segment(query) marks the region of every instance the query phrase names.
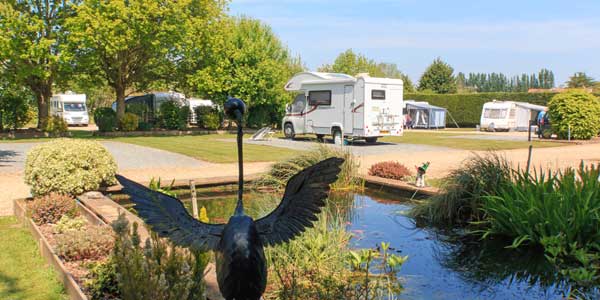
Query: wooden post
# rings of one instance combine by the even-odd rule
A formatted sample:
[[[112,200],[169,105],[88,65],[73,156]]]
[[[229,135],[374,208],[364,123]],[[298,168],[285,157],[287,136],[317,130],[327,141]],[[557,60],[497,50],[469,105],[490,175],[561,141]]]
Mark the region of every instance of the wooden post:
[[[195,184],[194,180],[190,180],[189,182],[191,195],[192,203],[193,217],[196,219],[200,218],[199,217],[198,211],[198,207],[196,193]]]

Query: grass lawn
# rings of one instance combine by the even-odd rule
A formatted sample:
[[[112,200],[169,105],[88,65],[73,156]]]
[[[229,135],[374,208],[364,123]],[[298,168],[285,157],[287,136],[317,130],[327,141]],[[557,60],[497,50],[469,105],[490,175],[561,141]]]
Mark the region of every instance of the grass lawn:
[[[218,163],[230,163],[237,162],[237,149],[235,141],[235,135],[228,134],[222,135],[181,136],[159,137],[126,137],[110,139],[110,140],[155,148],[177,153],[203,160]],[[244,144],[244,162],[256,162],[279,161],[287,159],[298,153],[294,150],[283,148],[259,145]],[[228,139],[232,142],[224,141]]]
[[[504,150],[526,148],[529,146],[529,142],[525,141],[495,140],[474,139],[460,138],[452,138],[452,136],[460,136],[460,133],[438,132],[432,132],[422,133],[418,131],[406,131],[402,137],[385,137],[380,140],[384,142],[419,144],[444,147],[467,150]],[[536,148],[564,146],[564,144],[553,142],[533,141],[532,145]]]
[[[29,233],[14,217],[0,217],[0,299],[22,299],[41,300],[68,299],[64,293],[62,284],[57,280],[55,272],[47,265],[39,253],[39,249],[37,244]]]

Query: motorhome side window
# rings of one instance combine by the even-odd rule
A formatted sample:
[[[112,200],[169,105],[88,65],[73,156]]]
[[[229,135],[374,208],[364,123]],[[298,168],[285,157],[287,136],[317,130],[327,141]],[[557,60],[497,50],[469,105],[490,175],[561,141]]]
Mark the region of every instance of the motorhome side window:
[[[309,94],[309,105],[313,106],[324,105],[331,105],[331,93],[330,89],[325,91],[310,91]]]
[[[386,95],[385,90],[372,90],[371,95],[372,93],[372,97],[370,97],[374,100],[384,100],[386,99]]]

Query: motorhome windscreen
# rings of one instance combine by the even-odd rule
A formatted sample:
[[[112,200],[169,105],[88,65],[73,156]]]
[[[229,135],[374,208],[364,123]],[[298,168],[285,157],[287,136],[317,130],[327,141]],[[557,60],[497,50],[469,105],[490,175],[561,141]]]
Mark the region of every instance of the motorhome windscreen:
[[[385,100],[386,98],[386,94],[385,90],[372,90],[371,94],[372,94],[371,98],[374,100]]]
[[[484,116],[485,118],[494,119],[502,119],[506,118],[507,114],[507,109],[491,109],[487,108],[484,112]]]
[[[64,103],[63,106],[65,111],[85,111],[86,109],[85,104],[81,103]]]
[[[292,107],[291,109],[292,113],[301,113],[305,109],[306,103],[306,98],[304,94],[301,94],[297,95],[293,103],[292,102]]]
[[[324,90],[322,91],[310,91],[309,94],[309,105],[315,106],[322,105],[331,105],[331,91],[329,90]]]

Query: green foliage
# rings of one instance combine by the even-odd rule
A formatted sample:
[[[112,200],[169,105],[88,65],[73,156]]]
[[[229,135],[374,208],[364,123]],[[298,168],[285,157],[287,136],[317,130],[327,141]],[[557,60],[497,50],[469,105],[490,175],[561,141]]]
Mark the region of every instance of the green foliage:
[[[173,178],[173,180],[169,186],[162,186],[161,181],[161,179],[156,180],[153,178],[151,178],[148,188],[154,191],[156,191],[167,195],[172,197],[176,197],[176,192],[172,191],[175,180]]]
[[[478,92],[526,92],[530,89],[549,89],[555,87],[555,81],[553,72],[547,69],[541,69],[538,74],[523,74],[520,76],[515,76],[510,78],[504,74],[500,73],[469,73],[467,77],[464,73],[459,73],[457,77],[457,82],[462,89],[466,89]]]
[[[548,103],[550,121],[553,131],[557,134],[559,138],[564,139],[568,138],[569,126],[571,133],[571,138],[576,139],[590,139],[597,136],[600,132],[600,101],[595,95],[580,91],[572,91],[555,95]]]
[[[484,103],[494,100],[505,100],[525,102],[541,105],[547,105],[547,102],[557,93],[483,93],[461,94],[424,94],[419,93],[415,94],[406,94],[403,99],[410,99],[418,101],[426,101],[433,105],[445,107],[460,126],[469,126],[473,127],[479,124]],[[452,124],[448,119],[448,124]]]
[[[68,125],[64,119],[62,117],[58,116],[52,116],[43,120],[42,125],[42,127],[43,131],[49,133],[51,136],[55,137],[64,135],[68,130]]]
[[[383,162],[379,162],[372,165],[369,169],[369,175],[374,176],[391,179],[397,180],[401,180],[406,177],[411,176],[411,171],[404,165],[398,162],[392,161],[385,161]]]
[[[436,93],[442,94],[455,93],[457,90],[456,80],[453,74],[454,70],[450,65],[441,60],[441,58],[436,58],[433,62],[425,71],[421,77],[419,81],[419,91],[423,91],[430,90]]]
[[[216,130],[220,128],[223,117],[221,112],[217,108],[209,106],[199,106],[195,108],[195,112],[198,126],[207,129]]]
[[[54,227],[54,232],[60,234],[64,233],[71,230],[80,230],[84,228],[87,223],[87,220],[83,217],[82,216],[72,217],[67,214],[68,215],[63,215]]]
[[[119,126],[122,131],[134,131],[138,129],[139,123],[139,118],[136,114],[130,113],[125,113],[121,119],[119,121],[120,126]]]
[[[572,76],[571,76],[567,82],[567,86],[570,88],[586,88],[593,87],[595,83],[594,79],[583,72],[577,72]]]
[[[244,100],[248,106],[250,116],[256,113],[259,106],[262,110],[266,109],[268,113],[261,113],[261,120],[252,120],[252,124],[279,124],[284,114],[285,104],[292,102],[292,95],[282,88],[292,75],[303,69],[299,60],[292,57],[287,49],[272,31],[270,27],[259,21],[245,17],[239,18],[224,18],[218,25],[211,38],[215,42],[205,48],[207,57],[204,65],[198,67],[194,70],[187,83],[194,93],[203,95],[221,105],[225,102],[228,96],[237,97]],[[195,62],[198,57],[192,57]],[[192,66],[198,64],[191,62]]]
[[[96,261],[104,259],[110,254],[114,244],[114,238],[109,227],[105,226],[94,226],[90,225],[78,230],[68,230],[62,233],[54,235],[56,245],[54,250],[59,257],[66,261],[79,261],[94,260]]]
[[[188,250],[176,247],[154,234],[151,239],[146,240],[145,244],[142,248],[136,222],[131,229],[124,215],[120,215],[119,219],[112,224],[113,228],[116,233],[116,240],[112,258],[115,265],[116,276],[120,293],[123,299],[140,300],[144,299],[185,300],[199,299],[204,292],[204,271],[208,262],[208,255],[204,253],[192,253]]]
[[[111,132],[115,130],[117,126],[117,117],[115,111],[108,107],[97,108],[94,112],[94,120],[100,132]]]
[[[50,224],[54,224],[60,221],[64,216],[69,217],[73,217],[78,214],[75,201],[72,197],[65,195],[55,193],[51,193],[41,197],[36,197],[33,201],[28,203],[28,212],[33,220],[37,225]]]
[[[102,300],[121,299],[120,292],[118,286],[116,269],[116,265],[112,258],[94,264],[90,269],[89,279],[85,281],[84,285],[92,300]]]
[[[117,170],[117,166],[111,154],[98,142],[85,140],[59,139],[35,146],[27,155],[25,166],[25,182],[30,185],[33,195],[43,195],[53,192],[75,195],[88,191],[96,190],[102,185],[112,184],[116,182],[114,176]]]
[[[161,104],[160,107],[159,114],[160,122],[163,128],[171,130],[182,130],[186,128],[189,114],[189,107],[185,106],[180,106],[174,101],[168,101]]]
[[[483,156],[476,155],[467,160],[461,167],[453,171],[444,180],[446,185],[443,193],[413,208],[410,213],[419,223],[436,226],[452,226],[456,225],[463,226],[467,225],[471,222],[485,220],[485,215],[481,209],[484,200],[483,196],[495,195],[497,187],[501,184],[510,181],[512,169],[505,158],[496,153],[489,153]]]
[[[278,188],[283,189],[288,181],[292,176],[306,168],[330,157],[340,157],[346,159],[341,167],[341,171],[338,176],[338,180],[331,186],[333,190],[359,190],[363,188],[364,184],[358,173],[359,163],[357,159],[349,152],[336,149],[325,145],[321,145],[315,150],[301,154],[288,160],[274,164],[269,172],[265,174],[255,182],[256,187],[261,187]]]
[[[0,86],[0,131],[10,128],[16,130],[24,126],[31,120],[32,116],[30,109],[30,97],[27,93],[21,92],[16,92],[6,89],[11,89],[15,87],[7,86]]]
[[[337,57],[332,65],[324,65],[319,68],[319,72],[327,72],[342,73],[354,76],[360,73],[369,73],[370,76],[375,77],[381,77],[402,79],[404,83],[404,92],[406,93],[415,92],[414,87],[410,78],[399,70],[396,64],[386,63],[378,63],[362,54],[356,54],[352,49],[348,49]]]
[[[515,170],[513,174],[514,180],[500,184],[496,195],[484,197],[482,209],[488,218],[481,224],[486,227],[484,236],[501,235],[515,238],[512,247],[518,247],[524,244],[537,244],[543,246],[549,260],[561,268],[561,273],[579,284],[590,285],[600,280],[600,234],[597,229],[600,225],[600,177],[598,166],[584,166],[583,161],[577,170],[571,168],[557,172],[539,170],[533,174],[529,174],[522,170]]]

